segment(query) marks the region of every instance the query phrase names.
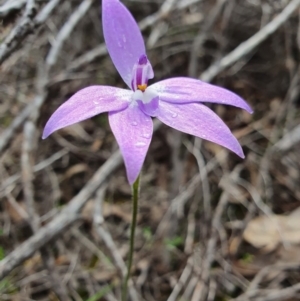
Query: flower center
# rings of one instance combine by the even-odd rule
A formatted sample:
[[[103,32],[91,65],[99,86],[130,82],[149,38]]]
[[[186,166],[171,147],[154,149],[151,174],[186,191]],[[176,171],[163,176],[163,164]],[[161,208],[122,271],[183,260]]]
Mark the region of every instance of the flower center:
[[[143,92],[145,92],[146,88],[147,88],[147,84],[142,84],[144,85],[137,85],[137,89]]]
[[[132,78],[131,82],[132,90],[134,91],[139,90],[143,92],[146,90],[148,82],[149,79],[153,78],[154,75],[152,67],[146,55],[142,54],[144,55],[141,55],[138,61],[134,66],[132,72]]]
[[[147,115],[152,117],[156,116],[159,105],[159,96],[157,92],[150,87],[148,87],[143,90],[138,88],[133,94],[132,98],[133,102],[133,103],[137,104],[140,109]]]

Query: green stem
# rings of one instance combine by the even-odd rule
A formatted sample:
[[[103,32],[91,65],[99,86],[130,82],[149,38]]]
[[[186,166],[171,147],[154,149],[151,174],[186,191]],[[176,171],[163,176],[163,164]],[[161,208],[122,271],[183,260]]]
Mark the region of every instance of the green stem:
[[[140,176],[138,176],[138,177],[132,186],[132,197],[133,203],[132,216],[132,220],[130,232],[130,245],[129,256],[127,266],[127,274],[124,281],[122,291],[122,301],[127,301],[128,282],[130,278],[131,270],[132,263],[134,250],[135,234],[136,227],[137,221],[138,206],[139,188]]]

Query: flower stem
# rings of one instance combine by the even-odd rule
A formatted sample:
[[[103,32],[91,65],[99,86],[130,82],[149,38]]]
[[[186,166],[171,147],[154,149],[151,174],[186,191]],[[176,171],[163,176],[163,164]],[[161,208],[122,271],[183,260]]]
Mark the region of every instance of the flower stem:
[[[127,266],[127,274],[124,281],[122,291],[122,301],[127,301],[128,282],[130,278],[131,270],[132,263],[134,250],[135,234],[136,227],[137,221],[138,206],[139,188],[140,176],[138,176],[138,177],[132,186],[132,196],[133,204],[132,215],[132,219],[130,233],[130,245],[129,256]]]

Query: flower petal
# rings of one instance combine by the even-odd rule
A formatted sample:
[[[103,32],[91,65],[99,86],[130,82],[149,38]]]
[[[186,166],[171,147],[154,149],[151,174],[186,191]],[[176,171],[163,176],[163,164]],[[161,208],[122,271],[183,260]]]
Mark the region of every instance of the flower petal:
[[[137,63],[141,55],[145,54],[145,47],[142,35],[138,26],[132,15],[124,5],[118,0],[102,0],[102,17],[104,37],[108,51],[115,66],[125,83],[131,88],[131,78],[134,65]]]
[[[111,128],[119,145],[121,152],[123,156],[129,183],[133,184],[140,172],[150,144],[153,132],[153,123],[151,117],[146,115],[136,106],[132,106],[120,112],[111,112],[109,115],[109,120]]]
[[[108,86],[90,86],[79,91],[57,109],[50,118],[45,126],[42,138],[44,139],[57,130],[89,118],[104,112],[120,110],[125,109],[129,104],[132,95],[132,91]]]
[[[141,55],[137,63],[135,63],[132,71],[131,82],[131,87],[134,92],[138,89],[142,90],[146,89],[146,88],[148,84],[148,80],[153,78],[154,76],[154,72],[152,66],[150,62],[145,54]]]
[[[142,111],[147,115],[152,117],[156,117],[157,111],[159,107],[159,98],[158,96],[154,98],[149,102],[147,104],[140,100],[137,100],[138,105],[141,111]]]
[[[168,103],[161,100],[159,107],[157,118],[167,125],[181,131],[207,140],[216,143],[225,147],[236,153],[239,157],[244,158],[243,151],[239,143],[227,126],[214,112],[207,107],[198,103],[180,104]]]
[[[195,79],[182,77],[172,78],[161,81],[150,86],[153,88],[159,93],[160,99],[167,102],[176,103],[208,102],[213,103],[223,104],[230,105],[244,109],[250,113],[254,112],[251,108],[244,100],[234,93],[230,91],[220,87]]]

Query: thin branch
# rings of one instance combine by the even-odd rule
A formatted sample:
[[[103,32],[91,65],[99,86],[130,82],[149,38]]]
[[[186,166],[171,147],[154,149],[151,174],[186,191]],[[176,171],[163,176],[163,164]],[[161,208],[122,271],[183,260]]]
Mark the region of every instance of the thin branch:
[[[33,166],[33,172],[35,173],[42,170],[51,165],[56,161],[58,160],[67,154],[69,152],[65,149],[61,149],[63,150],[58,151],[48,158]],[[17,173],[4,180],[0,187],[0,193],[1,193],[9,186],[13,184],[18,181],[21,177],[21,173]]]
[[[12,11],[21,9],[25,4],[27,0],[7,0],[4,4],[0,6],[0,17],[4,17],[8,15]]]
[[[210,81],[218,74],[225,69],[233,64],[241,58],[249,53],[276,31],[280,26],[284,24],[299,6],[300,4],[300,0],[292,0],[285,8],[281,13],[259,31],[250,38],[241,44],[231,52],[219,61],[210,66],[207,70],[203,72],[199,78],[205,81]]]
[[[224,5],[226,4],[227,0],[219,0],[213,7],[207,17],[207,22],[204,22],[204,23],[195,39],[194,38],[193,45],[192,45],[188,71],[189,76],[194,77],[196,76],[198,68],[198,56],[199,50],[205,41],[205,39],[208,33],[212,27],[218,19],[219,16],[223,10]]]
[[[184,269],[181,275],[179,280],[176,284],[167,300],[168,301],[176,301],[179,294],[181,290],[185,287],[188,280],[193,271],[194,267],[194,260],[195,260],[194,256],[190,256]]]
[[[27,240],[4,258],[0,263],[0,279],[2,279],[12,271],[16,267],[28,258],[34,254],[34,252],[43,246],[56,236],[63,232],[65,229],[80,218],[78,214],[88,199],[122,162],[121,153],[117,151],[101,166],[91,179],[73,199],[69,203],[62,211],[60,214],[44,227],[38,230],[37,233]]]
[[[46,61],[47,65],[52,66],[56,63],[58,55],[65,40],[68,39],[71,33],[75,27],[82,18],[84,16],[91,6],[94,0],[84,0],[78,7],[63,26],[56,37],[55,42],[52,47],[47,57]]]
[[[25,121],[29,115],[32,110],[33,104],[29,104],[31,105],[26,106],[24,110],[15,118],[8,128],[4,130],[0,137],[0,152],[4,150],[14,133]]]
[[[207,284],[209,280],[211,264],[213,263],[215,256],[216,250],[216,246],[218,235],[218,229],[221,222],[222,215],[226,207],[228,200],[229,195],[224,191],[221,196],[218,204],[215,210],[212,221],[212,232],[208,241],[205,256],[202,261],[201,274],[201,278],[199,282],[201,283],[201,288],[198,293],[199,293],[197,300],[201,301],[206,299],[208,292],[208,288]]]
[[[34,206],[35,208],[34,201],[34,189],[32,181],[34,177],[33,174],[33,163],[32,152],[34,140],[35,132],[35,128],[32,122],[28,121],[24,127],[23,145],[22,150],[21,160],[22,176],[22,180],[24,195],[25,202],[29,218],[29,221],[32,228],[33,232],[37,231],[39,227],[39,220],[38,216],[35,211]]]
[[[51,48],[47,57],[45,66],[40,67],[38,79],[37,89],[39,93],[34,99],[33,102],[26,106],[19,116],[17,116],[11,124],[3,133],[0,137],[0,152],[5,148],[12,137],[14,133],[25,121],[29,117],[31,117],[31,120],[35,123],[38,118],[39,114],[39,110],[42,105],[45,101],[48,94],[47,86],[49,82],[49,74],[51,67],[57,62],[58,55],[63,43],[81,19],[83,17],[94,0],[86,0],[77,8],[66,22],[59,32],[56,39],[57,41]],[[51,0],[36,18],[36,23],[44,22],[46,18],[50,12],[55,6],[59,0]],[[1,50],[2,44],[0,47],[0,64],[1,62]]]
[[[40,26],[44,24],[44,23],[58,3],[61,1],[59,0],[51,0],[41,11],[34,19],[35,9],[34,5],[28,5],[28,9],[26,9],[24,16],[14,29],[10,33],[5,39],[0,46],[0,64],[14,52],[20,44],[26,37]]]
[[[22,152],[21,160],[22,174],[22,179],[24,195],[25,202],[29,218],[29,223],[31,226],[33,232],[36,234],[40,227],[40,222],[38,214],[35,210],[34,195],[34,190],[33,181],[34,177],[33,172],[33,151],[35,147],[34,143],[35,137],[36,129],[32,121],[27,121],[24,127],[24,134]],[[55,268],[55,264],[53,256],[47,247],[43,246],[40,250],[42,260],[45,267],[48,271],[51,282],[51,286],[53,290],[59,299],[63,301],[70,301],[65,287],[59,280],[57,272]]]

